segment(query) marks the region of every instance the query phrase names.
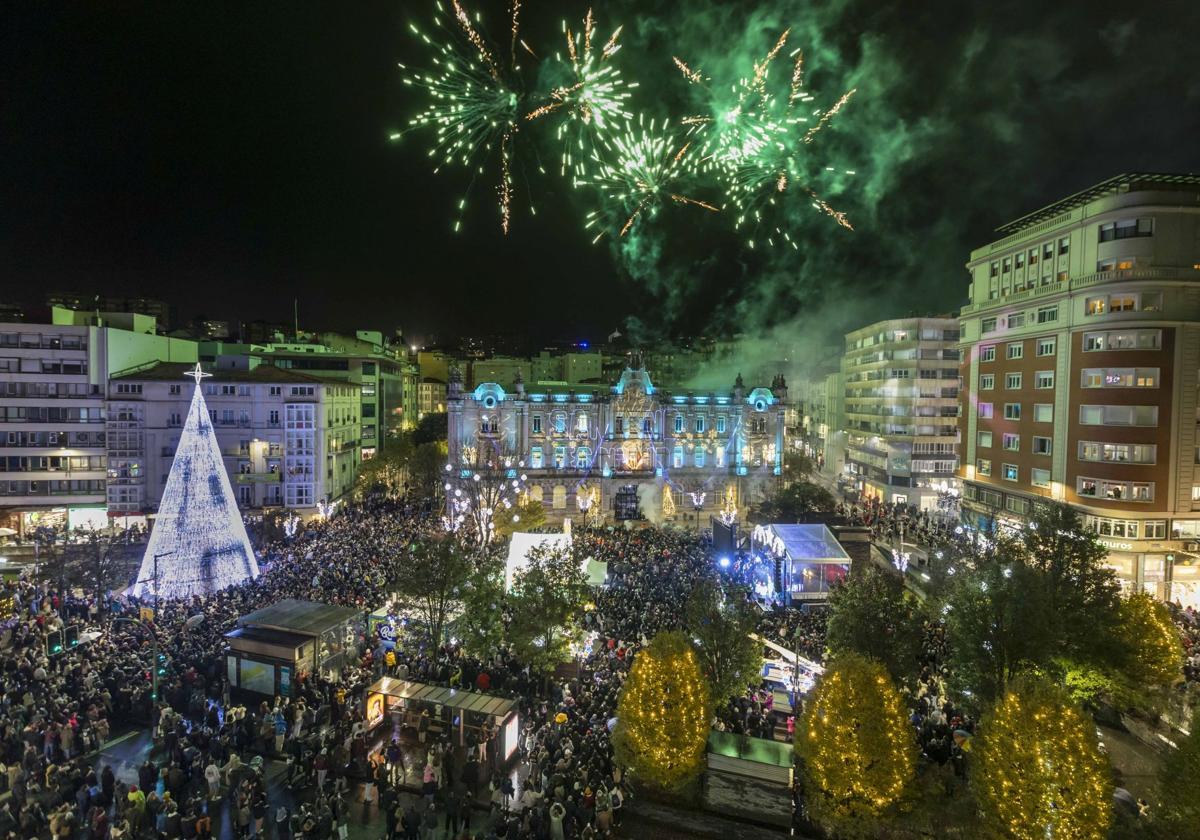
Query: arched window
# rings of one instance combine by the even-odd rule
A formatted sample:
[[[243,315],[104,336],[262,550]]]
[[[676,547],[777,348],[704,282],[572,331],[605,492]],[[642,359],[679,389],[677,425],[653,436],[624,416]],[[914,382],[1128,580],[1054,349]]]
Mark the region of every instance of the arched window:
[[[674,427],[676,433],[682,433],[684,430],[684,416],[681,414],[675,414]]]
[[[529,495],[530,499],[539,503],[543,501],[543,488],[539,485],[534,485],[529,488]]]
[[[576,418],[576,432],[582,434],[587,434],[588,430],[588,415],[585,413],[579,413]]]
[[[565,509],[567,500],[567,488],[563,485],[557,485],[553,488],[552,505],[553,509]]]
[[[587,469],[590,465],[590,447],[581,446],[576,449],[576,467],[579,469]]]

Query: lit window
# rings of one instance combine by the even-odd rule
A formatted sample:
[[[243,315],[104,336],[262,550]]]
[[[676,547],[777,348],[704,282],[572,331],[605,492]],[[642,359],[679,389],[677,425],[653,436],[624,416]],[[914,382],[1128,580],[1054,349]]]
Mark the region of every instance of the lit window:
[[[1030,476],[1031,484],[1036,487],[1049,487],[1051,482],[1050,471],[1046,469],[1032,468]]]
[[[1019,475],[1019,471],[1017,465],[1009,464],[1003,464],[1003,478],[1008,481],[1018,481]]]
[[[531,447],[530,464],[532,469],[542,469],[544,464],[543,455],[543,449],[539,446]]]
[[[676,433],[682,433],[684,429],[684,416],[681,414],[676,414],[674,420],[674,429]]]
[[[983,419],[991,419],[993,416],[993,403],[984,403],[982,402],[978,404],[978,416]]]
[[[991,475],[991,461],[988,459],[977,459],[976,470],[978,475],[986,477]]]
[[[726,431],[726,418],[723,414],[717,417],[716,426],[716,430],[718,434],[724,434]]]
[[[1023,357],[1023,342],[1015,342],[1007,345],[1006,350],[1006,358],[1011,360],[1020,359]]]
[[[1019,451],[1019,442],[1020,438],[1018,434],[1006,433],[1002,435],[1002,445],[1004,450],[1009,451]]]

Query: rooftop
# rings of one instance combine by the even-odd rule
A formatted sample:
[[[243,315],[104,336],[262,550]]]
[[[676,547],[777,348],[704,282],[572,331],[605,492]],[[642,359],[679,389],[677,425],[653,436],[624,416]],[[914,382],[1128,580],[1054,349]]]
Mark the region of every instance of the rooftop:
[[[756,542],[767,545],[777,553],[785,555],[788,560],[796,561],[850,563],[850,557],[827,526],[823,524],[773,524],[755,527],[753,534]]]
[[[310,636],[317,635],[328,629],[339,625],[361,614],[360,610],[348,607],[343,607],[292,599],[287,599],[255,611],[238,619],[238,626],[276,630],[288,633],[297,633]]]
[[[1094,200],[1110,195],[1148,190],[1161,191],[1200,191],[1200,175],[1157,173],[1127,173],[1110,178],[1084,190],[996,228],[997,233],[1007,236],[1035,224],[1086,204]]]
[[[205,380],[214,383],[249,383],[358,385],[346,380],[309,374],[293,370],[266,365],[261,365],[249,370],[209,368],[205,371],[212,374],[211,379]],[[157,362],[151,365],[130,368],[113,374],[112,379],[179,382],[194,369],[196,363]]]
[[[508,698],[470,691],[460,691],[453,688],[434,686],[422,683],[405,681],[388,677],[384,677],[367,688],[367,694],[380,693],[392,697],[439,705],[453,710],[463,710],[496,717],[503,721],[506,716],[516,708],[516,701]]]

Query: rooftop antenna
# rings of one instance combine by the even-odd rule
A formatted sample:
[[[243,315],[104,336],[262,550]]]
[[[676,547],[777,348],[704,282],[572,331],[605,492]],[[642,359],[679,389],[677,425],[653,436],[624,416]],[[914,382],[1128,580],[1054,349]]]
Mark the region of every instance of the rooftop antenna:
[[[299,342],[298,313],[298,298],[294,298],[294,341]]]

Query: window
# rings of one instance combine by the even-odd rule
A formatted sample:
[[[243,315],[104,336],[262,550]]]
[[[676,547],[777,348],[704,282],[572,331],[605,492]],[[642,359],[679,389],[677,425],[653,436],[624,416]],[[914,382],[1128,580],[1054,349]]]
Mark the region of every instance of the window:
[[[1037,323],[1042,324],[1054,322],[1058,321],[1058,305],[1053,306],[1039,307],[1037,311]]]
[[[1040,357],[1051,356],[1055,355],[1056,349],[1056,338],[1044,338],[1037,341],[1036,350],[1036,355]]]
[[[274,386],[269,386],[269,396],[282,396],[282,386],[272,385]]]
[[[1015,268],[1019,270],[1023,268],[1025,264],[1025,256],[1024,252],[1020,252],[1015,255]]]
[[[1000,272],[1000,265],[999,261],[993,261],[990,263],[989,276],[992,277],[997,277]]]
[[[1014,495],[1008,495],[1005,500],[1005,506],[1008,511],[1022,515],[1029,514],[1030,504],[1028,500]]]
[[[1129,295],[1113,295],[1109,297],[1108,304],[1110,312],[1131,312],[1136,310],[1137,306],[1137,297],[1131,294]]]
[[[1080,461],[1119,463],[1144,464],[1152,464],[1156,462],[1156,454],[1157,446],[1152,444],[1109,443],[1092,441],[1079,441],[1078,446],[1078,457]]]
[[[1023,342],[1016,342],[1006,345],[1006,358],[1012,360],[1023,358]]]
[[[1069,253],[1069,237],[1064,237],[1059,239],[1058,244],[1058,252],[1059,256],[1065,255]]]
[[[1077,492],[1080,496],[1118,501],[1123,500],[1138,502],[1152,502],[1154,497],[1154,482],[1133,482],[1113,481],[1095,478],[1079,477],[1077,481]]]
[[[682,468],[683,464],[684,455],[682,446],[676,446],[673,450],[672,466],[675,468]]]
[[[1012,266],[1012,261],[1011,257],[1003,258],[1002,265],[1002,271],[1005,273],[1010,273]]]
[[[1016,464],[1003,464],[1003,478],[1007,481],[1019,481],[1019,470]]]
[[[169,386],[169,394],[174,396],[175,395],[180,395],[182,386],[177,384],[173,384]]]
[[[1028,264],[1031,266],[1037,264],[1039,257],[1039,252],[1038,248],[1034,247],[1029,249],[1028,254]]]
[[[981,334],[987,334],[995,331],[997,327],[997,319],[993,317],[981,319]]]
[[[991,476],[991,461],[988,459],[978,459],[976,466],[977,475],[986,477]]]
[[[698,446],[694,452],[694,465],[698,468],[703,468],[705,465],[705,449]]]
[[[1032,468],[1030,475],[1030,482],[1033,486],[1045,488],[1050,486],[1050,470],[1038,468]]]
[[[270,426],[278,426],[280,423],[280,412],[276,409],[268,411],[268,421]]]
[[[991,419],[993,416],[993,403],[984,403],[982,402],[978,404],[978,417],[984,419]]]
[[[1002,446],[1005,451],[1019,451],[1020,446],[1019,444],[1020,438],[1019,434],[1005,433],[1002,436]]]
[[[1107,297],[1095,297],[1086,299],[1085,308],[1086,315],[1093,315],[1102,314],[1107,311]]]
[[[1086,315],[1098,315],[1107,312],[1132,312],[1137,311],[1158,312],[1162,311],[1162,292],[1145,292],[1140,294],[1124,293],[1088,298],[1085,305]]]
[[[995,374],[981,374],[979,380],[979,386],[980,390],[992,390],[994,387]]]
[[[535,446],[531,448],[530,457],[530,465],[532,469],[542,469],[544,465],[543,450],[542,446]]]
[[[1052,438],[1043,436],[1034,436],[1032,442],[1032,450],[1034,454],[1041,455],[1051,455],[1053,443]]]
[[[1038,371],[1035,375],[1035,388],[1040,389],[1054,389],[1055,375],[1054,371]]]
[[[1022,373],[1007,373],[1005,377],[1005,388],[1010,390],[1022,388]]]
[[[1121,239],[1140,237],[1148,237],[1153,235],[1153,218],[1137,218],[1135,219],[1124,219],[1100,225],[1098,231],[1098,242],[1106,242]]]
[[[1115,330],[1111,331],[1089,332],[1084,334],[1083,347],[1084,352],[1094,352],[1110,350],[1154,350],[1161,349],[1161,330]]]
[[[1048,242],[1043,245],[1043,250],[1042,257],[1043,261],[1050,260],[1054,255],[1054,246],[1053,242]]]
[[[703,434],[705,431],[705,418],[702,416],[696,416],[694,423],[694,429],[696,434]]]
[[[1152,293],[1144,293],[1140,295],[1140,303],[1139,310],[1145,312],[1162,312],[1162,294],[1157,292]]]
[[[718,434],[726,434],[726,416],[721,415],[717,417],[716,424],[716,430]]]
[[[993,445],[993,433],[990,431],[978,431],[977,445],[981,448],[991,448]]]
[[[1008,315],[1006,320],[1007,326],[1010,329],[1016,328],[1024,326],[1026,316],[1024,312],[1017,313],[1012,313]]]
[[[554,422],[554,432],[560,434],[566,432],[566,417],[565,413],[556,413],[553,418]]]
[[[989,345],[980,347],[980,362],[990,362],[995,360],[996,356],[996,349],[995,345]]]
[[[676,433],[682,433],[684,429],[684,416],[681,414],[676,414],[674,420],[674,429]]]
[[[588,431],[588,415],[585,413],[579,413],[576,417],[576,421],[575,425],[577,434],[586,435]]]
[[[1080,425],[1143,426],[1152,427],[1158,425],[1158,406],[1100,405],[1080,405]]]
[[[555,469],[564,469],[566,462],[566,446],[554,446],[553,463]]]
[[[542,414],[534,414],[531,419],[532,425],[532,434],[542,434]]]
[[[1045,423],[1053,422],[1053,404],[1035,404],[1033,418],[1034,422]]]
[[[1021,416],[1021,403],[1006,403],[1004,407],[1004,415],[1005,419],[1014,420],[1019,420]]]
[[[587,469],[590,464],[590,451],[589,447],[581,446],[576,449],[576,468],[581,469]]]
[[[1156,388],[1159,384],[1159,368],[1090,368],[1081,370],[1081,384],[1083,388],[1143,387],[1144,388]]]

